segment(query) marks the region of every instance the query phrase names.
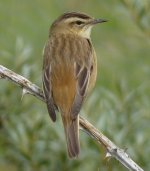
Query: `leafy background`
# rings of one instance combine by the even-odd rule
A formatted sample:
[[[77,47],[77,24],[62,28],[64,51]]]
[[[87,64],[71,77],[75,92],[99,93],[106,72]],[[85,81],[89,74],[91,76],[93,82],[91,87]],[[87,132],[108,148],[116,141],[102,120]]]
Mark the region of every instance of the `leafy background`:
[[[99,129],[119,146],[127,150],[130,155],[143,169],[150,170],[150,164],[149,160],[150,154],[150,58],[150,0],[111,0],[107,1],[95,0],[70,0],[6,0],[1,0],[0,5],[0,64],[5,66],[24,76],[41,87],[42,50],[48,35],[48,30],[53,20],[66,11],[80,11],[85,12],[97,18],[104,18],[110,21],[104,24],[99,25],[92,31],[92,39],[98,55],[98,76],[95,89],[83,107],[81,114],[95,125]],[[87,135],[80,130],[81,153],[78,160],[69,160],[66,155],[66,150],[64,134],[61,121],[59,115],[56,124],[51,122],[48,115],[45,104],[30,95],[25,96],[21,101],[22,90],[6,80],[0,80],[0,171],[59,171],[78,171],[85,170],[89,171],[93,170],[98,171],[113,171],[126,170],[120,163],[113,159],[109,160],[105,160],[105,149],[99,145]]]

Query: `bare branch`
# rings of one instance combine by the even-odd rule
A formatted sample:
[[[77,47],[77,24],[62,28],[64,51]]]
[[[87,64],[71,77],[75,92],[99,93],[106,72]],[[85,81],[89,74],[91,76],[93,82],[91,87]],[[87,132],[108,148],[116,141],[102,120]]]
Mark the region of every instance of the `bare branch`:
[[[80,116],[80,126],[83,131],[84,131],[99,143],[103,145],[106,149],[107,153],[106,154],[106,158],[113,157],[119,161],[121,163],[127,168],[132,171],[145,171],[137,165],[129,156],[125,151],[126,150],[121,149],[118,147],[104,135],[98,130],[90,123],[85,119]],[[32,83],[28,80],[22,76],[17,74],[1,65],[0,66],[0,78],[4,78],[9,80],[20,86],[23,90],[22,96],[25,94],[30,94],[41,100],[45,102],[43,92],[39,87]]]

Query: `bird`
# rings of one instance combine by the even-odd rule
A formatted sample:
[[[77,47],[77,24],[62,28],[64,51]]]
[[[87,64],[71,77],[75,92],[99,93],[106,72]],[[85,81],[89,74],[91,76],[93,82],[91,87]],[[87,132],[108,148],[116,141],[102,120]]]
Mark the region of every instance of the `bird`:
[[[96,53],[92,44],[90,36],[92,27],[99,23],[108,21],[104,19],[96,19],[84,13],[80,12],[66,12],[57,18],[52,24],[49,30],[49,36],[44,48],[43,59],[43,72],[42,76],[43,86],[43,90],[48,112],[53,122],[57,121],[56,120],[56,114],[58,110],[60,112],[64,128],[65,135],[66,139],[67,149],[69,158],[78,158],[80,150],[79,135],[79,113],[84,102],[86,98],[92,90],[96,82],[97,72],[97,60]]]

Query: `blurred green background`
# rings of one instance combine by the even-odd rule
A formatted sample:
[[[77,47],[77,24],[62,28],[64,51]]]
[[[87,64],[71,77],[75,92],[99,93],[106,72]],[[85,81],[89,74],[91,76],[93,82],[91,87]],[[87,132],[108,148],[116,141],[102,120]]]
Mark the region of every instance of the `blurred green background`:
[[[28,0],[0,0],[0,64],[5,66],[26,77],[38,86],[42,87],[41,74],[42,76],[42,53],[43,47],[48,37],[48,31],[51,24],[58,16],[67,11],[82,11],[96,18],[101,18],[108,19],[109,22],[99,25],[92,30],[92,38],[98,57],[98,76],[95,89],[83,107],[81,114],[85,117],[107,136],[115,142],[120,147],[126,149],[129,154],[143,169],[150,170],[150,164],[149,160],[150,156],[150,0],[111,0],[107,1],[97,0]],[[22,90],[15,85],[5,80],[0,80],[0,171],[64,171],[79,171],[83,170],[92,171],[123,171],[127,170],[118,162],[114,159],[107,161],[105,158],[106,151],[102,146],[98,144],[87,135],[80,130],[81,153],[78,160],[70,160],[67,158],[64,134],[61,121],[58,115],[56,125],[49,118],[45,104],[33,97],[27,94],[21,101]]]

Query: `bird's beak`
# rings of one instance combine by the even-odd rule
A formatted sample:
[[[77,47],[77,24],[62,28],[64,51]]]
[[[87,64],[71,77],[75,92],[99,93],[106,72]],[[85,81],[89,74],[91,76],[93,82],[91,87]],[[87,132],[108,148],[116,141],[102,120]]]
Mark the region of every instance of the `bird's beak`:
[[[90,25],[94,25],[100,23],[107,22],[109,20],[101,19],[94,19],[90,21],[86,24]]]

